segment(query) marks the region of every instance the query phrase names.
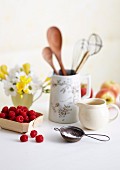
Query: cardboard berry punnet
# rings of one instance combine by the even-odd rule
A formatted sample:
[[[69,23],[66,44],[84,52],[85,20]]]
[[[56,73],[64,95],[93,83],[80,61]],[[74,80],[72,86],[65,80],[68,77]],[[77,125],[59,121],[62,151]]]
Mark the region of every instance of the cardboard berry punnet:
[[[19,112],[18,114],[18,109],[13,111],[13,110],[15,107],[14,108],[12,107],[7,110],[5,114],[6,114],[6,116],[5,118],[3,113],[6,111],[3,111],[7,108],[3,109],[2,110],[0,114],[0,126],[1,128],[17,132],[21,133],[25,133],[33,129],[41,124],[43,120],[43,114],[41,113],[36,112],[32,110],[33,111],[26,111],[26,115],[29,119],[30,120],[25,121],[27,120],[17,119],[23,117],[22,115],[23,113],[23,109],[20,110],[19,108]],[[14,120],[12,117],[8,117],[11,116],[11,111],[8,111],[12,108],[12,112],[15,112],[16,116],[15,118],[14,116]],[[34,112],[36,116],[35,117],[30,115],[31,112],[33,114]],[[32,117],[35,119],[31,119]],[[24,113],[25,115],[25,110]]]

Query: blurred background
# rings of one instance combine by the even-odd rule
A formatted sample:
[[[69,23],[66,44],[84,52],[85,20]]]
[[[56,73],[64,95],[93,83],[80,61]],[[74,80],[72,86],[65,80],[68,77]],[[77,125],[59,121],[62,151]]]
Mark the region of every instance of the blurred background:
[[[38,76],[46,77],[52,70],[48,64],[43,60],[42,55],[42,49],[46,46],[48,46],[46,35],[47,29],[51,26],[57,26],[62,31],[63,41],[62,52],[62,56],[63,62],[66,68],[70,69],[72,64],[73,56],[73,49],[75,44],[77,40],[84,38],[88,38],[91,33],[96,33],[100,35],[103,41],[103,48],[97,55],[91,56],[84,66],[81,71],[82,74],[89,73],[92,77],[92,85],[94,89],[99,89],[102,82],[108,80],[112,80],[116,81],[120,83],[120,75],[119,77],[120,69],[120,19],[119,14],[120,0],[78,0],[36,0],[18,0],[20,1],[12,0],[0,0],[0,64],[6,64],[10,68],[17,64],[22,64],[28,62],[31,64]]]

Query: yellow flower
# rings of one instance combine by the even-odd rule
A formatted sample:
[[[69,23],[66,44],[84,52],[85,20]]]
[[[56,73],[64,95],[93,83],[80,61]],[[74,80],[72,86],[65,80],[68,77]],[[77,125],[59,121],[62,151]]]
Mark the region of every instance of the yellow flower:
[[[24,65],[23,63],[23,68],[24,72],[28,75],[30,72],[30,64],[29,63],[25,63]]]
[[[52,81],[51,80],[51,78],[49,77],[47,77],[44,82]]]
[[[21,95],[24,93],[28,94],[29,92],[29,88],[28,90],[27,85],[31,82],[31,78],[29,76],[28,78],[25,76],[21,76],[20,78],[20,82],[19,82],[16,84],[17,92]]]
[[[0,79],[6,79],[6,75],[1,71],[1,68],[0,70]]]
[[[28,78],[25,76],[21,76],[20,78],[20,82],[22,82],[26,85],[30,83],[31,81],[31,77],[28,77]]]
[[[29,94],[29,89],[27,87],[25,90],[24,88],[24,93]]]
[[[44,85],[45,87],[51,85],[51,78],[49,77],[47,77],[44,82]]]
[[[4,74],[8,74],[7,67],[6,65],[1,65],[1,70]]]
[[[6,79],[6,75],[8,74],[7,70],[7,66],[5,65],[1,65],[0,68],[0,79]]]
[[[20,95],[23,94],[25,86],[26,85],[22,82],[18,82],[16,85],[17,89],[17,91]]]

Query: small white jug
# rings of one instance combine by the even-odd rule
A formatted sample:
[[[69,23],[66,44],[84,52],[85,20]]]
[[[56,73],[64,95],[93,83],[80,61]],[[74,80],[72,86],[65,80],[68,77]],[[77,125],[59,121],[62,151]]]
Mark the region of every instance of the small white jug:
[[[120,111],[117,105],[113,104],[111,104],[107,105],[105,100],[98,98],[93,98],[89,99],[86,99],[80,103],[76,104],[79,106],[79,118],[81,123],[85,128],[93,130],[97,130],[104,127],[106,125],[110,122],[116,119],[117,118]],[[115,113],[114,114],[115,114],[112,118],[110,115],[109,108],[114,108]],[[111,112],[113,113],[113,111]]]

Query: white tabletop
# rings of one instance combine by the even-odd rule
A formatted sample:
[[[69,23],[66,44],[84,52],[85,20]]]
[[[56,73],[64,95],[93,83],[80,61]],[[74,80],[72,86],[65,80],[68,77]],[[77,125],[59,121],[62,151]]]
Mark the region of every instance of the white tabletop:
[[[44,136],[44,143],[36,143],[34,139],[30,138],[28,142],[22,143],[19,139],[21,134],[6,130],[2,129],[0,131],[0,170],[26,170],[24,169],[31,170],[72,170],[113,170],[120,170],[120,117],[116,120],[103,129],[96,131],[84,131],[87,133],[101,133],[110,136],[110,141],[106,142],[101,142],[94,140],[90,138],[84,137],[79,142],[73,143],[69,143],[65,142],[58,132],[54,131],[54,127],[59,127],[63,126],[63,125],[51,122],[48,119],[49,95],[43,95],[34,105],[33,103],[32,109],[44,113],[44,120],[42,124],[36,129],[38,132]],[[80,127],[80,121],[71,125]]]

